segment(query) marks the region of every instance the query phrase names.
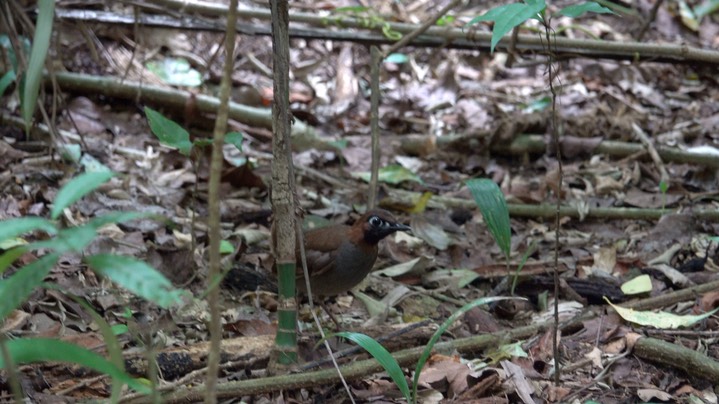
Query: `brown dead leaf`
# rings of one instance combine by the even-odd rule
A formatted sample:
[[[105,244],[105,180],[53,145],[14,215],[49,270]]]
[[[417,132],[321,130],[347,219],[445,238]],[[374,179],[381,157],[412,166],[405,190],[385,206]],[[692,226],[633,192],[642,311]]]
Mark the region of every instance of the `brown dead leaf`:
[[[232,168],[224,171],[222,177],[222,181],[227,182],[238,188],[256,188],[264,191],[267,187],[262,178],[255,174],[248,164],[244,164],[241,166]]]
[[[719,291],[710,292],[703,294],[697,306],[698,306],[696,311],[699,313],[705,313],[710,311],[718,307],[719,307]]]
[[[419,383],[429,385],[434,389],[444,393],[446,397],[453,397],[462,393],[467,389],[467,377],[470,372],[469,367],[465,364],[459,362],[457,358],[443,356],[441,355],[433,355],[423,369],[419,379]]]
[[[673,206],[684,198],[682,195],[668,193],[664,194],[659,192],[651,193],[642,191],[636,188],[631,188],[626,193],[624,201],[627,205],[645,208],[668,208]]]
[[[517,394],[523,403],[528,404],[534,404],[532,397],[534,393],[534,389],[524,373],[523,369],[515,364],[507,360],[502,360],[501,364],[506,374],[510,388]]]

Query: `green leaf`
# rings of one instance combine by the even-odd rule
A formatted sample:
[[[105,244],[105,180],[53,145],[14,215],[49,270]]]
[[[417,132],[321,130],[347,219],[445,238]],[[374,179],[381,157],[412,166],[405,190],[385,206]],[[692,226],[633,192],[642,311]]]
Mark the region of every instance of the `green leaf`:
[[[26,131],[29,131],[33,119],[40,87],[43,79],[43,70],[47,54],[50,44],[50,39],[53,26],[53,22],[55,5],[55,0],[38,0],[38,12],[30,57],[25,75],[23,80],[24,84],[22,90],[22,114],[26,127]]]
[[[220,253],[223,254],[230,254],[234,252],[234,247],[229,241],[225,240],[221,240],[220,243]]]
[[[179,58],[167,57],[160,61],[149,61],[145,66],[169,85],[192,87],[196,87],[202,85],[202,74],[191,67],[189,62],[183,58]]]
[[[521,25],[530,18],[539,19],[539,15],[546,7],[544,0],[535,0],[524,3],[513,3],[493,8],[483,15],[474,18],[465,26],[470,26],[482,21],[494,21],[495,23],[492,31],[491,48],[492,54],[496,45],[501,39],[505,35],[517,26]]]
[[[405,181],[410,181],[417,182],[421,184],[423,183],[422,179],[407,169],[400,165],[390,165],[379,169],[378,176],[378,181],[396,185]],[[358,172],[352,174],[353,177],[361,179],[366,182],[370,181],[370,172]]]
[[[52,235],[57,233],[56,227],[48,220],[38,217],[27,216],[29,217],[23,217],[0,221],[0,241],[3,241],[15,238],[23,234],[36,230],[42,230]]]
[[[189,133],[177,123],[165,117],[158,112],[148,107],[144,108],[151,130],[162,144],[176,148],[184,155],[189,155],[192,147],[190,140]]]
[[[383,346],[373,339],[365,334],[353,332],[340,332],[326,337],[339,336],[347,339],[355,343],[363,348],[378,361],[388,374],[404,396],[407,401],[411,403],[411,398],[409,388],[403,372],[398,363],[392,356]]]
[[[402,64],[406,63],[410,60],[409,59],[405,54],[399,53],[392,53],[385,58],[383,62],[387,63]]]
[[[441,17],[436,21],[436,25],[439,26],[445,26],[450,25],[455,21],[455,17],[451,15],[446,15]]]
[[[96,228],[90,225],[84,225],[61,230],[53,239],[39,241],[28,245],[28,249],[37,250],[43,248],[51,249],[59,253],[75,252],[79,253],[83,251],[85,247],[91,243],[97,235]]]
[[[98,273],[104,276],[133,293],[150,301],[163,308],[167,308],[171,305],[179,301],[182,291],[174,288],[169,280],[156,270],[144,262],[128,257],[110,254],[99,254],[85,258],[88,264]]]
[[[4,344],[15,364],[22,364],[38,362],[48,362],[52,361],[72,363],[95,370],[102,374],[106,374],[128,385],[137,391],[143,393],[149,393],[151,388],[135,379],[99,355],[73,344],[58,340],[43,338],[22,338],[8,341]],[[0,368],[7,366],[0,356]]]
[[[442,324],[433,335],[425,347],[417,363],[413,380],[413,388],[412,395],[416,400],[418,383],[421,372],[435,345],[443,333],[462,315],[473,308],[481,305],[503,300],[527,300],[523,298],[501,297],[487,297],[478,299],[462,307],[454,313],[446,320]]]
[[[129,330],[128,326],[124,324],[116,324],[111,326],[112,333],[115,335],[121,335],[127,333]]]
[[[242,144],[244,137],[244,135],[240,132],[230,132],[225,135],[225,143],[233,145],[241,152],[242,150]]]
[[[559,14],[572,18],[577,18],[585,13],[590,12],[601,14],[615,14],[612,10],[602,6],[595,2],[585,2],[578,4],[572,5],[559,10]]]
[[[491,180],[485,178],[468,180],[466,184],[480,209],[487,227],[507,259],[509,259],[511,246],[511,230],[508,209],[504,195],[497,185]]]
[[[51,218],[54,220],[58,218],[64,209],[94,190],[100,185],[106,182],[116,174],[109,172],[86,172],[74,178],[62,187],[56,195],[51,212]]]
[[[56,253],[46,255],[39,259],[23,267],[14,274],[8,278],[0,281],[0,297],[0,320],[6,319],[7,315],[21,305],[28,297],[35,288],[40,285],[58,259],[60,255]]]
[[[707,15],[715,13],[719,8],[719,0],[705,0],[694,8],[694,13],[696,17],[700,19]]]

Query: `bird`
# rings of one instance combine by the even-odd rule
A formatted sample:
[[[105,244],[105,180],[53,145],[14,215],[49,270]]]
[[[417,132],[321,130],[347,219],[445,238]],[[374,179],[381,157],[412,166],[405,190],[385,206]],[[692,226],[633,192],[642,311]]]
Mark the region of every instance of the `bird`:
[[[381,209],[371,209],[361,216],[353,225],[337,224],[311,230],[304,232],[304,244],[311,291],[314,296],[329,297],[338,295],[351,289],[361,282],[371,271],[377,258],[379,241],[398,231],[411,232],[410,227],[401,223],[388,211]],[[307,294],[304,272],[302,268],[299,245],[296,252],[297,265],[296,286],[300,292]]]

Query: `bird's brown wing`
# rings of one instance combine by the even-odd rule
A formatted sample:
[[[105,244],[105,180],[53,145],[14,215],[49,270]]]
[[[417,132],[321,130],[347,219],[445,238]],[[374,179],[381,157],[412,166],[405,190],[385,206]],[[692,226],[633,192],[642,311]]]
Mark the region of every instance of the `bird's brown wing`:
[[[322,228],[309,231],[304,234],[306,260],[311,276],[319,275],[331,270],[334,264],[338,248],[343,240],[347,237],[346,234],[350,227],[348,226],[333,226],[328,228]],[[303,272],[301,264],[301,257],[299,247],[296,251],[297,267],[297,278],[303,277]]]
[[[329,251],[323,252],[315,250],[308,250],[306,252],[306,258],[310,276],[316,276],[324,273],[332,269],[335,259],[336,251]],[[298,253],[297,262],[297,267],[296,278],[303,278],[303,269],[301,263],[301,259]]]

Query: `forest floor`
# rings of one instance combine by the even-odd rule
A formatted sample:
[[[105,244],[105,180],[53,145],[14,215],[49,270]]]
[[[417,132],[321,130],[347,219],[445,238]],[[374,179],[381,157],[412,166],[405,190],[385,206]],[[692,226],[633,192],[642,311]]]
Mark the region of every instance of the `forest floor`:
[[[602,58],[565,51],[555,63],[556,112],[552,108],[546,52],[518,46],[507,54],[504,39],[494,53],[479,43],[476,49],[457,49],[448,40],[437,46],[407,46],[381,64],[379,118],[381,150],[379,204],[414,229],[412,234],[398,233],[382,241],[375,271],[356,289],[326,302],[344,328],[380,338],[391,352],[425,345],[438,326],[463,305],[481,297],[512,294],[505,279],[521,267],[513,293],[529,300],[474,308],[451,326],[441,341],[472,341],[473,337],[496,333],[497,337],[470,347],[449,344],[434,353],[418,380],[422,402],[672,402],[717,403],[719,347],[719,316],[695,318],[719,307],[719,214],[719,76],[715,65],[683,57],[646,59],[604,53]],[[65,254],[45,280],[58,286],[38,289],[4,321],[3,335],[61,339],[104,354],[106,345],[92,316],[72,296],[80,297],[110,324],[128,326],[118,337],[126,360],[157,355],[161,383],[174,392],[202,383],[204,366],[209,314],[203,295],[207,287],[207,195],[209,148],[188,157],[161,143],[149,128],[144,107],[152,108],[186,128],[193,139],[211,138],[215,117],[202,106],[200,94],[217,97],[223,62],[223,21],[209,12],[175,8],[164,2],[59,2],[47,64],[59,77],[44,88],[43,103],[56,130],[52,136],[39,128],[30,136],[10,118],[21,116],[17,92],[7,91],[0,104],[0,220],[26,216],[48,217],[58,190],[80,172],[99,164],[121,174],[64,211],[60,219],[68,227],[112,211],[139,211],[162,215],[171,223],[145,219],[104,227],[81,254]],[[227,144],[221,187],[222,236],[236,248],[223,262],[230,270],[222,289],[223,365],[220,385],[253,377],[262,381],[277,327],[277,298],[272,285],[246,284],[236,271],[250,270],[261,276],[270,270],[272,41],[260,32],[238,34],[231,101],[241,105],[230,114],[229,130],[243,133],[241,150]],[[371,157],[369,47],[351,36],[370,31],[333,25],[323,33],[350,33],[349,40],[296,38],[291,40],[291,109],[308,136],[296,136],[294,159],[298,197],[307,223],[352,223],[366,208]],[[662,2],[651,18],[653,1],[639,0],[624,14],[586,14],[576,19],[558,16],[550,21],[558,38],[719,49],[719,15],[692,20],[685,2]],[[164,310],[121,289],[88,268],[83,256],[110,251],[144,260],[197,299]],[[21,386],[34,402],[66,402],[107,398],[111,380],[76,366],[42,363],[21,367]],[[347,19],[375,15],[381,23],[422,24],[448,1],[371,1],[371,8],[334,9],[357,5],[355,1],[292,2],[289,15],[340,13]],[[464,181],[488,177],[500,186],[510,207],[512,234],[510,264],[492,237]],[[350,402],[343,384],[333,381],[223,395],[225,402]],[[348,388],[357,402],[400,402],[402,395],[384,372],[351,377]],[[300,309],[300,353],[304,364],[326,357],[307,307]],[[110,16],[186,16],[184,29],[115,22]],[[447,24],[458,29],[491,6],[471,2],[453,10]],[[675,314],[687,324],[678,329],[664,317],[619,312],[607,302],[644,311]],[[559,348],[553,350],[554,270],[559,272]],[[77,84],[94,75],[131,88],[124,92],[106,84]],[[144,85],[188,91],[154,96],[136,90]],[[241,25],[269,29],[269,19],[242,17]],[[558,239],[554,219],[556,199],[570,212],[561,218]],[[62,158],[62,146],[80,145],[81,159]],[[561,133],[561,169],[551,140],[554,129]],[[543,29],[534,20],[519,34],[539,37]],[[0,377],[0,401],[11,400],[6,378]],[[100,12],[87,21],[70,12],[89,9]],[[465,31],[489,33],[492,25],[483,22]],[[571,3],[560,0],[549,7],[550,14]],[[626,281],[646,281],[637,294]],[[242,1],[242,8],[263,8],[266,4]],[[557,352],[561,373],[556,385],[554,371]],[[367,358],[357,351],[340,362]],[[144,364],[130,370],[145,377]],[[663,342],[687,351],[669,352]],[[332,340],[338,351],[351,344]],[[293,21],[293,27],[323,28]],[[333,327],[323,312],[319,312],[326,327]],[[34,251],[19,260],[32,263]],[[187,60],[189,72],[176,73]]]

